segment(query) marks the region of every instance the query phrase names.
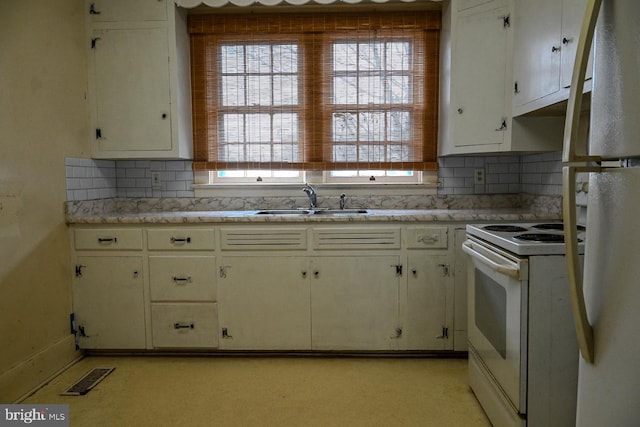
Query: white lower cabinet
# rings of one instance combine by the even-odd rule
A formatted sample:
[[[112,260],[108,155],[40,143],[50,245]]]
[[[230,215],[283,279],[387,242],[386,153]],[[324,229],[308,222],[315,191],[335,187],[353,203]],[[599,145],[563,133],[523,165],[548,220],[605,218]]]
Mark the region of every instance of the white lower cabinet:
[[[79,347],[85,349],[146,349],[143,256],[80,256],[76,258],[77,263],[73,283],[73,298],[75,317],[75,328]]]
[[[308,261],[307,257],[277,255],[273,256],[240,255],[223,257],[220,262],[218,284],[220,339],[220,348],[230,350],[309,350],[311,346],[310,291],[309,284]]]
[[[87,349],[281,351],[465,351],[464,330],[458,331],[465,308],[455,306],[464,303],[464,275],[457,273],[452,226],[446,225],[390,224],[295,224],[212,226],[135,226],[105,227],[73,226],[75,272],[73,286],[75,321],[79,347]]]
[[[450,257],[446,255],[433,255],[422,252],[418,254],[412,254],[408,256],[407,287],[407,312],[404,337],[406,350],[451,350],[453,341],[449,336],[449,330],[451,322],[447,315],[447,295],[452,288],[452,278],[450,268]]]
[[[159,348],[218,348],[218,316],[216,303],[152,303],[151,307],[152,325],[152,338],[154,347]]]
[[[398,340],[402,334],[399,322],[399,296],[401,285],[402,265],[398,256],[373,255],[367,256],[346,255],[348,256],[323,256],[312,259],[311,312],[312,349],[318,350],[398,350]]]

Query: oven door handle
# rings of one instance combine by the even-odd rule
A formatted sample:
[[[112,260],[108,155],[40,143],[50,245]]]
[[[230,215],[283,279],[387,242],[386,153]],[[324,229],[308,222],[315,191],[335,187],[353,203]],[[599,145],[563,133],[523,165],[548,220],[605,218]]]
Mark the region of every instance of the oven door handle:
[[[520,269],[517,263],[496,254],[491,254],[501,262],[497,262],[478,251],[472,241],[466,240],[462,246],[463,251],[489,267],[494,271],[501,274],[518,279],[520,275]]]

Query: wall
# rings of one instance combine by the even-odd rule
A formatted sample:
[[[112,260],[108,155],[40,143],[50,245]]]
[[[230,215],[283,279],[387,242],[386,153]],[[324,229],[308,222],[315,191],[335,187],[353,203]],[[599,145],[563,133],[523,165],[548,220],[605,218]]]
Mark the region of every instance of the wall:
[[[12,402],[71,362],[77,355],[69,326],[69,314],[71,310],[71,271],[68,234],[64,214],[66,187],[63,165],[65,157],[87,157],[88,124],[85,100],[86,72],[83,0],[22,0],[17,1],[0,1],[0,357],[0,403]]]
[[[439,195],[508,194],[525,193],[538,195],[557,196],[562,194],[561,172],[561,151],[541,154],[489,156],[462,156],[439,158],[438,178],[441,184],[437,191]],[[92,200],[116,197],[195,197],[192,186],[193,174],[190,161],[113,161],[66,158],[67,200],[72,201]],[[474,180],[474,174],[477,169],[482,169],[485,174],[485,184],[477,184]],[[155,171],[159,174],[160,184],[154,188],[151,177]]]

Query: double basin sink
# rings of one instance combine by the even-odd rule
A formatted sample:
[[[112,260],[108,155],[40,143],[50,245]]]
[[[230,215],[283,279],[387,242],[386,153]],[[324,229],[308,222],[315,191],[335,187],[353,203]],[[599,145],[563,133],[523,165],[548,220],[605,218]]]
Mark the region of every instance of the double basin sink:
[[[270,209],[260,210],[255,213],[257,215],[306,215],[304,216],[313,215],[361,215],[369,213],[369,211],[365,209],[340,209],[318,208],[311,209]]]

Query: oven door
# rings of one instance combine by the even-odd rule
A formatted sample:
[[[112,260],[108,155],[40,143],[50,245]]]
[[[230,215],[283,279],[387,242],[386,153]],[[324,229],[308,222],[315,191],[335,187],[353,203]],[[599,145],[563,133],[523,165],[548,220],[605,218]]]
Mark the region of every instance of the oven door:
[[[468,235],[462,249],[471,256],[472,261],[469,265],[468,290],[468,323],[469,343],[491,375],[493,381],[504,393],[519,414],[526,414],[526,374],[527,332],[528,262],[526,258],[519,258]]]

